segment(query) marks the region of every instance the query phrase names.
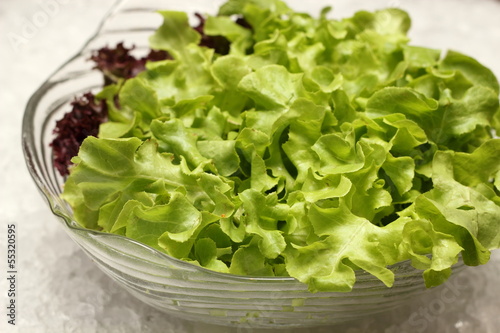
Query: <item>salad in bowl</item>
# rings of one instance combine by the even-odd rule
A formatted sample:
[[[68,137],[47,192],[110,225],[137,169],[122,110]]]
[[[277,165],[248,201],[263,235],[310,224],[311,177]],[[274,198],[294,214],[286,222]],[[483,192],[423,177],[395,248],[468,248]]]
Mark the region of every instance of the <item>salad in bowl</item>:
[[[163,10],[154,13],[142,7],[116,13],[148,12],[163,21],[147,40],[126,46],[126,40],[86,49],[47,82],[29,103],[24,126],[33,132],[25,137],[25,152],[31,173],[56,214],[63,218],[70,234],[102,269],[143,300],[159,308],[189,318],[224,324],[250,324],[264,327],[314,325],[349,319],[390,308],[416,293],[446,282],[453,270],[487,263],[491,251],[500,247],[500,141],[494,131],[500,128],[499,83],[491,71],[466,54],[411,45],[407,36],[411,21],[407,13],[395,8],[372,12],[362,11],[342,20],[329,19],[327,7],[317,17],[293,11],[283,1],[231,0],[222,5],[216,15],[198,14],[196,19],[181,11]],[[87,60],[93,70],[70,71]],[[63,100],[52,97],[60,86],[66,89]],[[33,144],[38,130],[43,141]],[[52,110],[40,116],[40,108]],[[38,129],[39,118],[48,115]]]

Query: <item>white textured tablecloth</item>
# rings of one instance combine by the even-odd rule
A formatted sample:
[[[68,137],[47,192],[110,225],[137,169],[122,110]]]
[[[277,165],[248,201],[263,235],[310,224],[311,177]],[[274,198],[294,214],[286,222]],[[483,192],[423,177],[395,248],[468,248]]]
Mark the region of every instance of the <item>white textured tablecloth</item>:
[[[21,123],[25,105],[29,97],[49,74],[77,51],[84,41],[91,35],[113,1],[107,0],[0,0],[0,7],[0,190],[0,332],[151,332],[155,333],[212,332],[269,332],[265,330],[234,329],[215,327],[180,320],[157,311],[131,297],[100,271],[68,237],[36,189],[25,167],[21,149]],[[425,332],[500,333],[500,253],[494,252],[490,264],[463,272],[458,278],[433,293],[416,299],[392,312],[341,326],[333,327],[283,331],[299,333],[310,332],[365,332],[374,333]],[[500,76],[500,2],[495,0],[364,0],[330,0],[336,17],[350,15],[356,10],[395,6],[408,10],[413,19],[412,44],[438,48],[451,48],[473,56]],[[7,323],[7,301],[6,232],[8,223],[16,223],[18,240],[17,309],[16,327]],[[288,1],[292,7],[301,10],[315,10],[327,1]]]

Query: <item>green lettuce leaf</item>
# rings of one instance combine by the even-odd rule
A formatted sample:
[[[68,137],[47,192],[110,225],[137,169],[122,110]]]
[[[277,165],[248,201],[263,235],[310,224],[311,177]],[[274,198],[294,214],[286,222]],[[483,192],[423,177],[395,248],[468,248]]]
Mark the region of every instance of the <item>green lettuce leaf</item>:
[[[230,0],[221,7],[217,16],[207,15],[204,27],[205,36],[224,36],[230,43],[229,54],[223,56],[200,44],[201,35],[190,26],[187,13],[160,11],[163,23],[150,38],[151,48],[168,51],[173,59],[146,63],[146,69],[135,77],[106,87],[97,95],[108,105],[108,121],[100,126],[99,138],[87,137],[76,157],[62,195],[73,209],[74,219],[83,227],[132,238],[171,256],[218,272],[257,276],[291,276],[308,285],[309,291],[350,291],[356,285],[356,272],[363,270],[378,278],[385,286],[392,286],[396,277],[390,266],[405,259],[420,270],[428,288],[445,282],[460,257],[468,266],[487,263],[491,251],[500,248],[500,142],[491,130],[500,128],[499,84],[492,72],[474,59],[454,51],[441,57],[441,51],[409,44],[407,34],[412,20],[402,9],[362,11],[342,20],[329,19],[325,8],[317,19],[309,14],[295,12],[280,0]],[[234,15],[245,20],[236,23]]]

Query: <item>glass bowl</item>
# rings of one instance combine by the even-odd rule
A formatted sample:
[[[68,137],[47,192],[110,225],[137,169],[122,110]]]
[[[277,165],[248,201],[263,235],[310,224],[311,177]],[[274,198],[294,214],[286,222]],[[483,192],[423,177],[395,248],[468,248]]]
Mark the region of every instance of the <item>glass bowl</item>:
[[[357,281],[351,293],[309,293],[306,286],[293,278],[285,277],[262,278],[238,276],[214,272],[176,259],[138,242],[118,235],[83,229],[73,219],[71,209],[59,196],[64,180],[57,172],[52,162],[52,153],[49,145],[53,138],[52,131],[57,120],[70,109],[70,103],[74,97],[88,91],[98,91],[103,83],[100,72],[93,70],[89,58],[92,50],[124,41],[127,46],[135,45],[134,53],[146,52],[148,45],[148,37],[161,22],[161,17],[153,11],[160,8],[185,11],[189,13],[200,12],[214,13],[222,1],[207,1],[200,0],[184,2],[169,0],[155,1],[129,0],[118,1],[100,27],[96,35],[85,44],[80,52],[59,68],[33,95],[27,105],[22,128],[24,153],[27,165],[34,181],[68,234],[103,271],[137,298],[158,309],[181,318],[214,324],[269,328],[325,325],[347,321],[389,310],[426,290],[421,271],[414,269],[408,260],[389,267],[395,272],[396,280],[392,288],[387,288],[375,277],[365,272],[357,271]],[[460,271],[463,265],[460,261],[454,268],[454,272]]]

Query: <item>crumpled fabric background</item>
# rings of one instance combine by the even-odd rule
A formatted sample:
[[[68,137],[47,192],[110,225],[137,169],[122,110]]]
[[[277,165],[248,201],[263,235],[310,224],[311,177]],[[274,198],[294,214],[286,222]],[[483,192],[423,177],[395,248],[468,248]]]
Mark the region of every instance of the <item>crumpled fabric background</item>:
[[[100,271],[71,240],[48,208],[32,181],[25,167],[21,147],[21,125],[24,108],[29,97],[48,76],[77,51],[96,29],[98,23],[113,4],[113,0],[1,0],[0,6],[0,189],[0,332],[58,332],[90,333],[97,332],[232,333],[271,332],[270,330],[219,327],[184,321],[162,313],[136,300]],[[464,271],[439,288],[412,300],[393,311],[354,322],[331,327],[287,330],[279,331],[285,333],[337,333],[395,333],[434,332],[445,333],[496,333],[500,329],[500,251],[496,251],[488,265]],[[317,13],[326,4],[334,6],[333,17],[345,17],[361,9],[371,10],[386,7],[399,7],[408,11],[413,19],[413,26],[410,32],[412,44],[438,48],[451,48],[474,57],[494,71],[500,78],[500,1],[494,0],[312,0],[308,1],[288,0],[289,5],[294,9]],[[7,324],[5,305],[7,301],[6,258],[7,223],[16,223],[18,231],[18,268],[17,323],[15,327]]]

